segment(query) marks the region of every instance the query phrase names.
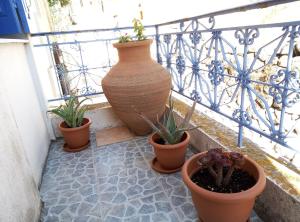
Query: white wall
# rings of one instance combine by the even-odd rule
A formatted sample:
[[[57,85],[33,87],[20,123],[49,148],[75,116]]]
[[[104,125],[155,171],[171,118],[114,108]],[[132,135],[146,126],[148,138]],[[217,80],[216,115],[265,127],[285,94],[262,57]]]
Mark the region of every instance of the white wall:
[[[0,37],[0,181],[0,222],[37,222],[39,219],[41,204],[38,187],[41,181],[42,172],[47,155],[50,142],[47,125],[47,120],[46,111],[47,107],[32,51],[30,40],[1,39]],[[50,31],[50,26],[47,18],[46,0],[39,1],[34,0],[30,6],[31,14],[30,25],[31,31]]]
[[[7,98],[7,92],[1,83],[0,92],[0,102],[1,106],[0,119],[0,136],[1,134],[0,143],[0,176],[1,180],[0,189],[0,221],[7,222],[26,222],[24,221],[33,222],[38,220],[40,204],[38,190],[36,185],[22,145],[21,138],[18,127],[13,114],[12,105]],[[0,81],[2,82],[4,76],[0,74]]]
[[[48,9],[48,1],[46,0],[30,0],[30,5],[29,9],[30,13],[30,19],[28,19],[30,30],[31,33],[43,32],[47,32],[51,31],[51,25],[52,27],[51,20],[50,12]]]
[[[0,221],[11,222],[31,222],[38,221],[40,209],[40,201],[38,189],[38,185],[40,180],[44,162],[47,154],[49,143],[49,139],[44,117],[44,111],[41,105],[39,95],[35,86],[33,76],[36,75],[34,67],[30,58],[29,47],[27,43],[0,43],[0,59],[1,63],[0,76],[0,144],[0,176],[1,180],[0,187]]]
[[[21,141],[31,168],[35,182],[38,185],[40,181],[44,164],[47,154],[50,140],[47,129],[46,120],[46,106],[43,102],[43,98],[38,86],[38,80],[35,66],[32,60],[31,49],[29,45],[21,43],[8,43],[6,44],[0,44],[0,52],[1,70],[0,74],[3,80],[0,83],[0,87],[5,88],[7,100],[11,106],[15,121],[17,125]]]

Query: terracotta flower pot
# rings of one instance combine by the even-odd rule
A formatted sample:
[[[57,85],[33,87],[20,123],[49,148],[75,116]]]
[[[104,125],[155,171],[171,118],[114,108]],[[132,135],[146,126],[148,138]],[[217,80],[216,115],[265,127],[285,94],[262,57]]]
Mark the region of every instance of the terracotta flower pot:
[[[190,136],[188,132],[184,132],[183,137],[181,143],[169,145],[171,144],[163,145],[158,143],[159,139],[160,141],[160,136],[156,133],[151,135],[149,138],[149,143],[153,146],[156,157],[153,159],[152,164],[152,168],[157,171],[163,173],[172,173],[180,170],[185,161],[185,156],[187,148],[190,138]]]
[[[69,128],[65,122],[61,122],[59,126],[59,128],[61,132],[62,133],[66,144],[64,146],[64,150],[70,152],[77,152],[82,150],[86,148],[89,144],[89,137],[90,133],[89,131],[91,123],[91,119],[87,118],[84,118],[82,125],[82,126],[74,128]]]
[[[150,55],[150,46],[153,40],[144,40],[142,41],[136,41],[125,43],[117,43],[112,45],[118,50],[119,62],[115,65],[112,68],[102,80],[102,86],[104,93],[116,114],[132,131],[138,135],[145,135],[151,132],[151,129],[145,121],[137,115],[137,112],[141,112],[154,122],[158,114],[159,118],[163,114],[170,90],[171,86],[171,78],[169,73],[159,64],[152,59]]]
[[[204,152],[195,155],[188,160],[184,165],[182,169],[182,174],[183,180],[186,185],[190,189],[193,201],[198,214],[199,219],[204,222],[246,222],[250,216],[256,197],[261,194],[265,187],[266,181],[265,175],[262,168],[256,163],[248,157],[245,157],[245,164],[242,168],[245,170],[257,180],[256,184],[248,190],[237,193],[222,193],[212,192],[205,189],[199,186],[192,182],[190,178],[195,172],[199,170],[199,166],[197,162],[200,156],[204,155],[206,153]]]

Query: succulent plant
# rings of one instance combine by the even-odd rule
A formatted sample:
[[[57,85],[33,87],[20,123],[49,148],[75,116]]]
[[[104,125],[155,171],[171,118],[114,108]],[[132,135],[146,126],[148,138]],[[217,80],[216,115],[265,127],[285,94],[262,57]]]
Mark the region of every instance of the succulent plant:
[[[189,128],[189,123],[195,108],[196,102],[195,100],[191,108],[186,114],[183,120],[180,124],[177,124],[175,120],[174,109],[173,102],[170,95],[169,100],[169,106],[168,110],[164,113],[162,122],[159,121],[159,120],[157,116],[157,125],[154,124],[149,118],[142,114],[141,113],[139,114],[151,127],[164,141],[167,144],[176,144],[181,142],[184,132],[190,130],[200,127],[200,126]]]
[[[120,36],[119,38],[119,42],[118,40],[119,43],[124,43],[129,42],[133,39],[126,33],[125,34]]]
[[[59,116],[64,120],[68,127],[73,128],[81,126],[83,121],[84,115],[87,109],[87,106],[81,106],[82,103],[87,100],[87,98],[79,102],[78,103],[78,99],[74,96],[71,96],[65,103],[65,105],[62,105],[50,111],[51,112]]]
[[[220,148],[215,148],[210,150],[203,156],[198,160],[198,164],[203,168],[207,168],[209,172],[215,180],[215,184],[219,187],[222,185],[226,186],[229,184],[232,174],[234,170],[243,166],[245,162],[244,156],[240,153],[234,152],[225,152]],[[224,169],[224,167],[229,167],[225,176],[223,175]]]

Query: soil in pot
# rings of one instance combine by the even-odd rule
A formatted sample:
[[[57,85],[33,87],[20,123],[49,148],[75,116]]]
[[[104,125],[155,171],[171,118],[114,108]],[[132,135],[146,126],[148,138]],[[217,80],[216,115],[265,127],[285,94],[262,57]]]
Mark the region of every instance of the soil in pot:
[[[164,139],[160,138],[161,137],[156,137],[158,138],[155,138],[154,142],[161,145],[167,145],[167,144]],[[186,138],[185,134],[181,139],[180,142],[183,142]],[[171,145],[173,144],[168,144]]]
[[[201,157],[206,154],[206,152],[202,152],[191,157],[183,166],[182,175],[183,180],[191,192],[193,202],[200,220],[207,222],[246,222],[250,215],[255,202],[256,197],[263,192],[266,182],[265,175],[262,168],[253,160],[246,156],[245,157],[245,163],[241,169],[245,171],[254,177],[256,182],[254,186],[242,192],[232,193],[224,193],[212,192],[196,184],[192,179],[196,172],[198,172],[200,167],[198,162]]]
[[[228,185],[226,186],[221,186],[219,187],[215,185],[215,181],[214,177],[210,174],[208,169],[206,167],[205,169],[201,169],[194,173],[191,179],[194,183],[203,188],[210,191],[221,193],[235,193],[247,190],[254,186],[256,183],[256,181],[253,176],[252,176],[247,172],[241,169],[235,169],[233,173],[230,181]],[[228,168],[224,168],[224,175],[226,175]]]

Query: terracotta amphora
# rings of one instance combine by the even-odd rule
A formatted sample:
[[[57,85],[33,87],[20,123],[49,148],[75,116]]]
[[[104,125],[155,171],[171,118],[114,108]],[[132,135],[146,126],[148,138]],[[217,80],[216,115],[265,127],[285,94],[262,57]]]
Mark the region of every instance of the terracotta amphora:
[[[151,129],[147,123],[137,114],[142,113],[148,117],[152,121],[156,120],[157,116],[161,117],[165,109],[165,105],[168,98],[171,86],[171,77],[167,70],[151,58],[150,53],[150,46],[153,40],[149,39],[148,40],[136,41],[125,43],[116,43],[112,45],[118,50],[119,60],[112,68],[102,80],[102,86],[104,93],[117,116],[137,135],[145,135],[151,132]]]

